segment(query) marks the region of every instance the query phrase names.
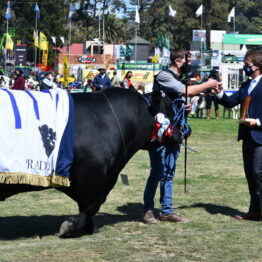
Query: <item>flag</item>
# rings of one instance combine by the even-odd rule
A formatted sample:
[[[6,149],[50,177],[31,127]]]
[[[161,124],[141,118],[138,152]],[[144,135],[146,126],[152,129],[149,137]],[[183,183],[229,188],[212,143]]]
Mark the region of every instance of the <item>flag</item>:
[[[73,3],[70,4],[68,19],[71,20],[75,12],[75,9]]]
[[[231,22],[231,18],[235,18],[235,7],[233,7],[228,16],[228,22],[230,23]]]
[[[138,10],[138,6],[136,6],[135,22],[139,24],[140,24],[140,18]]]
[[[64,45],[65,43],[65,38],[64,37],[60,37],[61,40]]]
[[[202,15],[203,13],[203,6],[201,3],[201,5],[197,10],[195,14],[196,14],[196,17],[198,17]]]
[[[54,44],[56,45],[56,37],[54,37],[52,36],[51,38]]]
[[[159,59],[158,58],[158,54],[155,54],[152,58],[152,63],[158,63]]]
[[[39,37],[37,32],[35,30],[33,35],[34,39],[34,45],[37,47],[39,47]]]
[[[34,10],[36,13],[36,19],[39,19],[40,17],[40,10],[38,4],[39,3],[36,3],[34,9]]]
[[[12,18],[11,9],[10,2],[8,1],[7,5],[7,9],[5,14],[5,18],[8,19]]]
[[[42,57],[42,62],[41,69],[45,70],[46,66],[47,68],[48,60],[48,50],[43,50]]]
[[[64,86],[67,87],[68,85],[69,69],[69,62],[68,55],[65,55],[64,58],[64,66],[63,70]]]
[[[11,50],[15,49],[14,48],[14,43],[9,34],[7,32],[6,37],[6,49]]]
[[[176,15],[176,11],[172,9],[172,8],[169,4],[169,16],[175,17]]]
[[[40,31],[40,35],[39,48],[42,50],[48,50],[48,44],[46,36],[41,32]]]

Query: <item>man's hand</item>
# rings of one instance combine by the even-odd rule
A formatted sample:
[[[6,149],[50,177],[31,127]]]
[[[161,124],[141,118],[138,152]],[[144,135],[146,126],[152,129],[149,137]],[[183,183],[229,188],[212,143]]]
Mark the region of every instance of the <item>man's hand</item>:
[[[257,126],[257,122],[256,119],[249,119],[250,121],[240,123],[247,126],[250,128],[256,127]]]
[[[207,82],[206,82],[208,86],[208,88],[212,88],[212,89],[217,87],[219,83],[218,81],[212,78],[209,78]]]
[[[187,115],[191,112],[192,108],[192,104],[191,103],[184,106],[186,107],[185,110]]]

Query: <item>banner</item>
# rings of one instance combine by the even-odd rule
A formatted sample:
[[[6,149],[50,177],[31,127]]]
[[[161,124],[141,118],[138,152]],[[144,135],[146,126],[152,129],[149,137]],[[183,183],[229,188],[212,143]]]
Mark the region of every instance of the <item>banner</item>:
[[[64,85],[66,87],[68,87],[68,83],[69,71],[69,62],[68,55],[65,55],[64,58],[64,67],[63,71]]]
[[[33,35],[34,39],[34,45],[37,47],[39,47],[39,37],[36,31],[35,30]]]
[[[154,70],[161,70],[162,68],[161,64],[153,63],[140,64],[138,63],[117,63],[117,69],[124,70]]]
[[[137,70],[133,70],[132,73],[133,73],[133,77],[131,78],[131,82],[141,82],[148,83],[153,82],[154,78],[154,73],[153,71]],[[126,74],[129,70],[122,70],[121,75],[121,76],[123,80]]]
[[[9,34],[6,34],[6,49],[11,50],[15,49],[14,48],[14,43]]]
[[[44,69],[46,68],[48,61],[48,50],[44,51],[43,50],[42,57],[42,64],[41,68]]]
[[[40,31],[40,35],[39,48],[42,50],[48,50],[48,42],[46,36],[41,32]]]

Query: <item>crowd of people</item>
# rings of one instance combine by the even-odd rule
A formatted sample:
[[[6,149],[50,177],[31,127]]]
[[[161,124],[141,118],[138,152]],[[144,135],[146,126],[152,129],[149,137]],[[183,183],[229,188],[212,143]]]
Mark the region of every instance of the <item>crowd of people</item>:
[[[33,74],[26,77],[21,69],[15,69],[14,73],[8,78],[4,76],[0,76],[0,88],[6,88],[16,90],[38,90],[42,91],[47,90],[53,88],[61,88],[69,90],[74,89],[80,89],[84,92],[96,92],[108,88],[113,87],[124,88],[134,90],[135,88],[131,80],[134,74],[130,71],[128,71],[123,79],[121,80],[117,73],[117,69],[113,72],[113,76],[110,80],[105,68],[98,68],[99,73],[93,79],[87,78],[82,82],[80,81],[76,81],[74,75],[70,78],[75,81],[69,83],[68,82],[68,87],[64,87],[64,80],[62,75],[58,75],[55,71],[51,71],[43,72],[38,77],[38,82],[36,79],[37,77]],[[137,89],[138,92],[143,93],[145,92],[145,86],[142,84],[140,84]]]

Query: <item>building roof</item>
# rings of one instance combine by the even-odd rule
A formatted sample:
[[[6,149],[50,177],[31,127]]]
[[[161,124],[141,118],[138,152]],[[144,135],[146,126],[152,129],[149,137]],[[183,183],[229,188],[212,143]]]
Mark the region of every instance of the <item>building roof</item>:
[[[150,43],[150,42],[138,36],[135,37],[126,43],[131,44],[145,44],[149,45]]]
[[[81,55],[83,54],[83,50],[84,46],[83,43],[73,43],[70,47],[70,54]],[[59,49],[61,53],[67,53],[67,48],[65,45],[63,48]]]

